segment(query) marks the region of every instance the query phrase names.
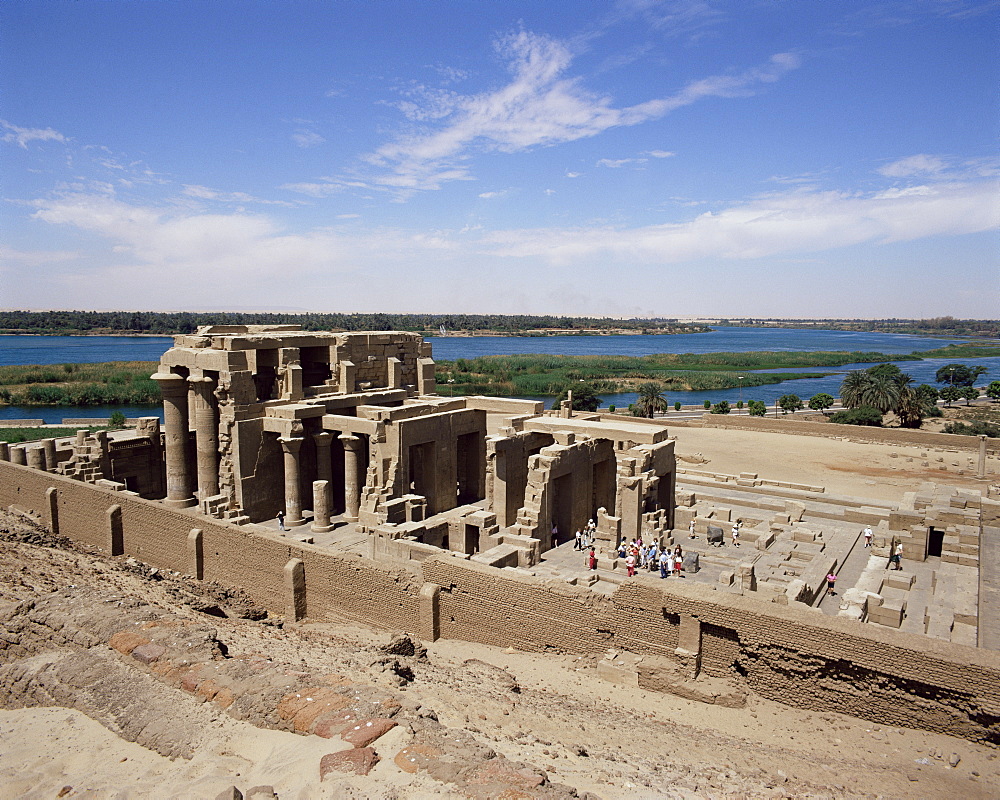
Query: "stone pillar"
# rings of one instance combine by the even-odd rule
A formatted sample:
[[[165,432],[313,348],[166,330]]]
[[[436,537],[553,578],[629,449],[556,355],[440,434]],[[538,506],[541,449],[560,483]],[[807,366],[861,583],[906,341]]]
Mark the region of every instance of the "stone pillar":
[[[197,580],[204,580],[204,569],[203,530],[195,528],[190,530],[187,541],[188,549],[188,559],[191,573]]]
[[[330,519],[331,511],[331,494],[330,483],[326,480],[318,480],[313,483],[313,510],[314,516],[311,528],[312,532],[329,532],[332,528]]]
[[[284,567],[284,579],[286,592],[285,615],[288,621],[298,621],[304,618],[307,610],[306,601],[305,572],[303,560],[293,558],[288,561]]]
[[[358,517],[360,508],[361,482],[359,477],[361,456],[362,442],[359,437],[351,434],[342,434],[338,439],[343,443],[345,460],[345,518],[355,521]]]
[[[678,635],[678,646],[674,654],[680,662],[681,669],[688,678],[697,678],[700,672],[702,653],[702,637],[701,622],[698,618],[688,614],[681,614]]]
[[[387,384],[388,388],[402,388],[402,362],[398,359],[390,356],[387,360]]]
[[[987,435],[979,435],[979,454],[977,476],[979,480],[986,480]]]
[[[56,487],[51,487],[46,490],[46,496],[48,511],[48,516],[49,528],[54,536],[59,536],[60,530],[59,525],[58,502],[58,491]]]
[[[48,438],[43,440],[42,444],[44,448],[45,454],[46,467],[49,472],[55,472],[57,464],[56,443],[54,438]]]
[[[332,468],[330,448],[332,441],[332,434],[324,431],[313,435],[315,444],[316,454],[316,466],[317,480],[322,481],[332,482]]]
[[[9,447],[10,462],[19,465],[27,465],[27,461],[25,449],[23,446]]]
[[[440,637],[440,598],[441,586],[431,583],[424,583],[420,589],[418,603],[419,627],[419,637],[426,641],[437,641]]]
[[[166,505],[179,508],[193,505],[196,501],[192,498],[188,453],[189,425],[187,381],[182,376],[169,373],[156,373],[151,378],[159,383],[164,405],[166,483],[167,495],[164,501]],[[78,443],[82,444],[79,432]],[[82,432],[85,438],[87,432]]]
[[[122,555],[124,551],[123,531],[122,510],[121,506],[116,504],[111,506],[106,512],[108,531],[108,546],[109,554],[113,556]]]
[[[340,362],[340,392],[346,394],[350,394],[355,392],[356,370],[356,366],[352,361],[345,360]]]
[[[303,524],[300,484],[300,466],[299,459],[301,446],[304,440],[300,437],[294,438],[279,437],[278,441],[282,447],[284,459],[285,527],[299,526]]]
[[[45,449],[40,446],[32,446],[27,451],[27,466],[42,471],[46,471]]]
[[[218,415],[213,392],[217,381],[207,376],[188,378],[195,395],[195,424],[198,488],[199,499],[203,502],[219,493],[218,465],[219,457],[218,426]]]
[[[10,455],[9,446],[7,442],[0,442],[0,461],[10,461]]]

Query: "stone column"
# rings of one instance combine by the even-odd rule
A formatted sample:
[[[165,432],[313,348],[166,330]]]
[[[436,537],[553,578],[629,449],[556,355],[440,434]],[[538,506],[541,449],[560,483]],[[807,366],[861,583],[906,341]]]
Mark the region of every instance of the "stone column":
[[[329,532],[332,528],[330,519],[331,509],[330,483],[326,480],[318,480],[313,483],[313,510],[314,516],[311,528],[312,532]]]
[[[46,471],[45,449],[41,446],[34,446],[27,450],[27,466],[42,471]]]
[[[207,377],[192,377],[188,379],[195,394],[195,427],[197,462],[198,490],[199,499],[203,502],[209,498],[219,494],[218,463],[219,459],[218,424],[218,415],[214,397],[215,379]]]
[[[48,438],[43,440],[43,445],[45,452],[46,467],[49,472],[56,472],[57,458],[56,443],[54,438]]]
[[[25,448],[22,446],[14,446],[9,448],[10,461],[14,464],[21,465],[27,465],[27,461]]]
[[[300,466],[299,459],[301,446],[304,440],[300,437],[294,438],[279,437],[278,441],[282,445],[284,465],[285,515],[285,523],[286,527],[298,526],[303,524],[301,495],[300,488]]]
[[[986,480],[987,449],[987,436],[983,435],[979,435],[979,452],[977,476],[978,480]]]
[[[330,450],[332,439],[332,434],[324,431],[313,435],[316,451],[316,464],[317,480],[323,481],[332,482],[332,467]]]
[[[344,446],[345,466],[345,519],[356,520],[359,514],[361,489],[359,477],[362,445],[361,439],[357,436],[345,433],[338,437]]]
[[[7,442],[0,442],[0,461],[10,461],[9,446]]]
[[[167,494],[165,504],[174,507],[185,507],[193,505],[195,501],[191,494],[190,467],[188,459],[189,422],[187,381],[182,376],[169,373],[156,373],[151,377],[158,382],[164,402],[166,485]],[[78,444],[82,444],[79,432],[77,438]]]

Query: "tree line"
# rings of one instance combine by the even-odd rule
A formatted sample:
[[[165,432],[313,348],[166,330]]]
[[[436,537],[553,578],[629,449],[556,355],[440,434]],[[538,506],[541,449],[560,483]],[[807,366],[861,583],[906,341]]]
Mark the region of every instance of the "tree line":
[[[709,328],[666,318],[644,319],[622,319],[541,315],[333,313],[169,312],[126,311],[0,311],[0,333],[61,334],[95,334],[99,333],[172,335],[193,333],[201,325],[263,325],[298,324],[308,331],[375,331],[379,330],[436,331],[443,327],[448,331],[470,331],[485,330],[510,334],[522,334],[534,330],[630,330],[663,333],[704,332]]]

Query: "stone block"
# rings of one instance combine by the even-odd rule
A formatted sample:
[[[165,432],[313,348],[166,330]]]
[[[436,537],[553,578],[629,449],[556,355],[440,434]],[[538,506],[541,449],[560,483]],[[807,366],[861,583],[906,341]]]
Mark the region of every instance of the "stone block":
[[[357,748],[365,748],[370,744],[396,726],[397,724],[394,720],[381,718],[373,718],[371,719],[361,720],[341,733],[341,739]]]
[[[153,643],[138,645],[131,652],[132,657],[141,663],[145,664],[149,664],[156,661],[166,653],[166,648],[161,645]]]
[[[379,760],[377,753],[372,748],[364,747],[324,755],[320,762],[320,780],[324,780],[331,774],[345,773],[365,776],[369,774]]]

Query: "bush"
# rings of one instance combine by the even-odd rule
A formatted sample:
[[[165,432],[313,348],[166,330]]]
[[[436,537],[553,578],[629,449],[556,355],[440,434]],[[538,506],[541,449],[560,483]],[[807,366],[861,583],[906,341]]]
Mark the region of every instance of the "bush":
[[[986,387],[986,395],[992,400],[1000,400],[1000,381],[993,381]]]
[[[1000,438],[1000,425],[979,420],[975,420],[968,424],[958,422],[945,425],[943,429],[944,433],[963,435],[984,435],[991,438]]]
[[[616,405],[612,404],[610,404],[608,408],[609,413],[614,413],[616,410]]]
[[[834,423],[880,427],[882,426],[882,414],[876,409],[866,406],[862,406],[857,408],[844,410],[836,412],[829,417],[829,421]]]
[[[808,407],[812,410],[817,410],[822,412],[834,405],[834,399],[829,393],[818,393],[810,398],[808,402]]]
[[[680,411],[682,406],[681,402],[679,401],[675,401],[674,406],[675,411]]]
[[[763,417],[766,416],[767,411],[767,407],[764,401],[754,400],[750,400],[748,403],[749,416]]]
[[[125,427],[127,421],[124,413],[119,410],[115,410],[109,417],[109,428],[114,429],[120,429]]]
[[[706,410],[710,409],[712,404],[711,405],[711,401],[707,400],[705,400],[703,405]]]
[[[778,400],[778,404],[782,409],[783,413],[795,412],[796,411],[803,408],[803,402],[796,394],[784,394]]]
[[[729,414],[731,411],[730,405],[727,401],[723,400],[713,406],[710,413],[715,414]]]
[[[744,404],[742,400],[737,401],[737,409],[743,410],[742,409],[744,408]]]

